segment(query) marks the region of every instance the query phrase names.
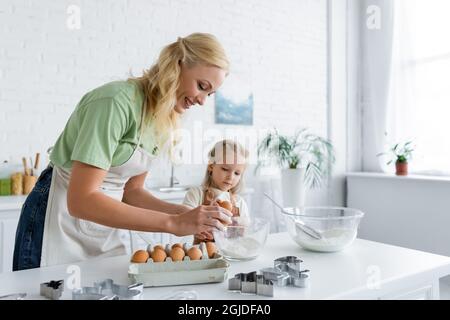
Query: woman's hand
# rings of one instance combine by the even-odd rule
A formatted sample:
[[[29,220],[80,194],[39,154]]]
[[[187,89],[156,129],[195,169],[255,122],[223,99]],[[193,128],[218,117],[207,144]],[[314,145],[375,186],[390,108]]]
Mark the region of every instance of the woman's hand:
[[[172,217],[172,233],[178,236],[192,235],[195,234],[210,233],[214,230],[223,230],[225,225],[232,223],[231,216],[233,215],[227,210],[217,206],[205,206],[203,205],[189,211]]]

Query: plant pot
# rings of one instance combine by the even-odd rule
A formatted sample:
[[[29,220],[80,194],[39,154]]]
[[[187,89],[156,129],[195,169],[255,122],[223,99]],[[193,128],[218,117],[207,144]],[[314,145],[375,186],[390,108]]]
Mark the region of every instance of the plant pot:
[[[305,168],[298,168],[296,169],[283,169],[281,173],[282,192],[283,200],[283,207],[305,207]]]
[[[396,165],[396,175],[400,176],[404,176],[408,175],[408,162],[399,162],[397,161],[395,165]]]

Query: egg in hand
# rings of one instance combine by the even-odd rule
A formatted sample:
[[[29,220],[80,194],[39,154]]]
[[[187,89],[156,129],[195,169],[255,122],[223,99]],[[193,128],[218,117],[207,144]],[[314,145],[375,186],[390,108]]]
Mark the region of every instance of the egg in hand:
[[[218,205],[226,209],[231,212],[233,207],[232,203],[228,201],[224,200],[225,201],[219,200],[217,200]]]

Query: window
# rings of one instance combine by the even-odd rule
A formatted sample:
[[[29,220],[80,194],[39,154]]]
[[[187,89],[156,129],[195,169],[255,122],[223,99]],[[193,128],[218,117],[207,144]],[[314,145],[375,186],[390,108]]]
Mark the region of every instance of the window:
[[[450,174],[450,27],[450,0],[396,0],[394,26],[394,54],[398,53],[398,59],[393,59],[393,71],[399,73],[392,78],[396,84],[391,87],[391,94],[394,98],[388,117],[391,116],[391,127],[397,141],[402,140],[414,139],[416,147],[413,158],[412,171],[423,173]]]

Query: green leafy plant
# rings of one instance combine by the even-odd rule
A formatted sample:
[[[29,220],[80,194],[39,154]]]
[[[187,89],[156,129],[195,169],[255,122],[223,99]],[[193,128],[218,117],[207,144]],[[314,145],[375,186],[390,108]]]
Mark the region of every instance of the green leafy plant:
[[[299,130],[292,136],[281,135],[276,129],[268,133],[258,145],[258,162],[256,170],[261,167],[275,162],[280,169],[288,168],[292,169],[305,168],[305,182],[309,187],[314,188],[322,186],[324,179],[330,176],[332,166],[335,162],[334,149],[331,142],[317,135],[309,133],[307,129],[304,128]]]
[[[408,160],[412,157],[412,153],[414,150],[412,146],[412,141],[409,141],[405,143],[398,143],[391,147],[388,152],[385,152],[377,154],[377,156],[388,156],[390,157],[387,163],[385,164],[389,165],[394,162],[397,163],[403,163],[408,162]]]

